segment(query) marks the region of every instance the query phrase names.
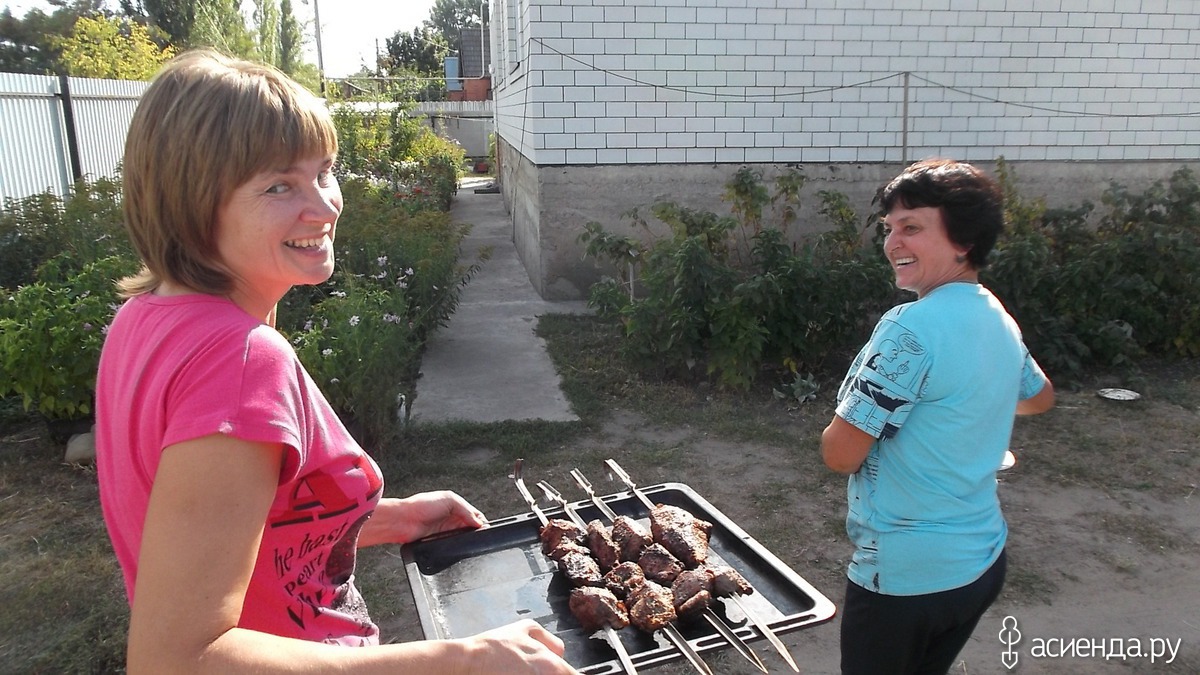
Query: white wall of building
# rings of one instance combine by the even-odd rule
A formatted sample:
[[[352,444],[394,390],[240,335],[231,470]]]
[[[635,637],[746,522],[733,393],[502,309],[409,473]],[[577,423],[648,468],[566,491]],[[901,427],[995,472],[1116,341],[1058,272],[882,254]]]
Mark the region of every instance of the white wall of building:
[[[493,42],[497,52],[494,84],[498,135],[536,165],[719,163],[823,163],[900,162],[935,155],[985,162],[1001,155],[1013,161],[1200,160],[1200,3],[1195,0],[496,0],[495,16],[505,19]]]

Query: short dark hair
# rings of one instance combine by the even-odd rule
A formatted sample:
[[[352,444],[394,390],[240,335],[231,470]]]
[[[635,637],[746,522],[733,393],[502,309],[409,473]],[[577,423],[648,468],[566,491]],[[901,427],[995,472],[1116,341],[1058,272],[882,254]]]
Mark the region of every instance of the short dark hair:
[[[948,238],[957,245],[967,249],[967,260],[976,270],[986,266],[988,257],[1004,227],[1004,204],[1002,191],[998,183],[986,173],[967,163],[948,159],[930,159],[914,163],[880,189],[876,199],[884,215],[898,205],[904,208],[934,207],[941,210]]]

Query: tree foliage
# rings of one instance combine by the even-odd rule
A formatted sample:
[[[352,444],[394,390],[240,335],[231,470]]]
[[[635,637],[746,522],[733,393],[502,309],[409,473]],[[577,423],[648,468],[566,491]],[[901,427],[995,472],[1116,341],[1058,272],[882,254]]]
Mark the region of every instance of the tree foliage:
[[[76,21],[72,35],[60,41],[61,52],[60,60],[68,76],[133,80],[148,80],[164,62],[176,53],[172,47],[159,47],[151,38],[147,27],[125,18],[108,18],[98,15],[93,17],[81,17]]]
[[[396,76],[402,72],[408,72],[423,76],[430,76],[440,74],[445,56],[450,53],[450,48],[444,36],[427,27],[416,27],[409,33],[401,31],[385,41],[386,53],[381,59],[379,66],[381,70],[389,76]]]
[[[414,74],[418,76],[441,75],[444,57],[458,49],[461,29],[489,26],[487,3],[476,0],[435,0],[428,19],[410,32],[399,31],[386,40],[387,53],[379,65],[382,72],[392,77]]]
[[[279,7],[279,23],[278,32],[279,56],[277,65],[284,73],[293,76],[299,71],[302,64],[302,55],[303,39],[300,25],[293,12],[291,0],[280,0]]]
[[[58,42],[70,36],[77,19],[82,16],[104,15],[103,0],[76,0],[70,3],[57,3],[53,12],[47,14],[39,9],[31,9],[22,17],[16,17],[8,7],[0,11],[0,71],[33,74],[54,74],[60,72]]]

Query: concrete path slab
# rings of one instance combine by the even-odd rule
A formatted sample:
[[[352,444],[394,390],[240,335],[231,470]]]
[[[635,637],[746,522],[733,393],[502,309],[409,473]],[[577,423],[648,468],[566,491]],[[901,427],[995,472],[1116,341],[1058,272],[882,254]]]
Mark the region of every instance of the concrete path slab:
[[[438,330],[429,341],[412,409],[413,421],[443,422],[452,420],[487,423],[514,420],[578,421],[561,390],[560,380],[540,338],[534,332],[539,314],[587,312],[586,302],[549,302],[542,300],[533,287],[512,243],[512,224],[500,194],[476,194],[473,189],[490,183],[490,179],[465,178],[450,210],[453,220],[474,225],[463,243],[463,260],[474,260],[481,247],[490,246],[493,254],[464,290],[459,306],[448,325]]]

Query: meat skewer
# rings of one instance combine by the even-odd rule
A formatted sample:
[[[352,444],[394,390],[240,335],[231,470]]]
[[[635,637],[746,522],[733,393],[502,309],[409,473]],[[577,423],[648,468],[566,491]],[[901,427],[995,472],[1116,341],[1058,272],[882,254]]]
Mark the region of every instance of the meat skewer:
[[[770,627],[768,623],[753,613],[738,599],[737,594],[727,595],[771,644],[794,672],[799,674],[800,670],[789,650]],[[656,507],[637,486],[629,475],[612,459],[608,459],[604,462],[609,469],[634,495],[640,499],[647,508],[652,511]],[[593,494],[593,501],[600,501]]]
[[[615,628],[610,623],[604,622],[597,628],[602,631],[606,640],[615,652],[623,669],[631,675],[636,675],[637,671],[627,650],[617,634]],[[518,459],[514,468],[513,477],[517,488],[526,502],[542,524],[543,529],[549,525],[550,521],[537,505],[536,501],[525,485],[522,474],[523,466],[523,459]],[[580,604],[582,600],[576,599],[572,590],[572,596],[569,600],[569,604]]]
[[[767,669],[759,657],[709,606],[712,596],[712,590],[704,588],[685,590],[681,588],[681,594],[686,597],[682,600],[675,600],[676,614],[688,618],[696,614],[702,614],[725,640],[740,654],[765,673]],[[615,523],[619,517],[608,505],[596,495],[591,484],[579,470],[572,470],[571,475],[603,514]],[[707,597],[696,597],[702,590]],[[675,590],[674,583],[671,591]]]
[[[636,626],[639,622],[634,614],[643,615],[650,621],[640,623],[661,632],[699,672],[705,675],[713,675],[712,671],[700,657],[674,625],[663,617],[665,610],[669,610],[670,619],[674,619],[675,613],[668,589],[656,590],[648,581],[630,594],[634,596],[634,601],[630,603],[630,619]],[[561,505],[566,515],[574,522],[582,527],[587,527],[581,517],[572,509],[567,501],[552,487],[543,481],[538,484],[548,498],[555,500]],[[663,591],[668,597],[663,600]]]

